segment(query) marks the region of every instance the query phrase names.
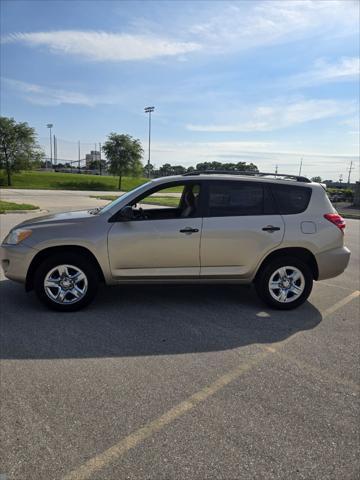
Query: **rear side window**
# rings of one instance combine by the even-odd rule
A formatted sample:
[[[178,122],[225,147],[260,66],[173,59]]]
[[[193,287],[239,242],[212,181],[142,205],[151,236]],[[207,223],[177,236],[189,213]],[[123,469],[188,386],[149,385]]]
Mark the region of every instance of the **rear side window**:
[[[209,194],[209,216],[213,217],[230,216],[255,215],[262,215],[264,212],[264,191],[263,186],[255,183],[232,182],[228,181],[224,182],[212,182],[208,182]]]
[[[295,186],[280,185],[276,185],[272,184],[271,189],[274,196],[278,211],[278,213],[283,214],[295,214],[303,212],[307,209],[311,196],[311,188]]]

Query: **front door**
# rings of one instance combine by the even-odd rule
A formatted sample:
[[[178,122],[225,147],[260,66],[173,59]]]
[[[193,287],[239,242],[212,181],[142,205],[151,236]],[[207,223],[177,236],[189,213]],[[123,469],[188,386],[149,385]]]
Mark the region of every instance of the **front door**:
[[[128,277],[135,278],[178,277],[195,277],[200,275],[200,258],[199,254],[202,223],[199,210],[200,186],[189,183],[177,184],[169,190],[168,186],[160,188],[144,198],[144,194],[139,198],[132,202],[134,218],[129,220],[121,219],[113,224],[108,235],[108,247],[110,263],[113,277],[120,280]]]

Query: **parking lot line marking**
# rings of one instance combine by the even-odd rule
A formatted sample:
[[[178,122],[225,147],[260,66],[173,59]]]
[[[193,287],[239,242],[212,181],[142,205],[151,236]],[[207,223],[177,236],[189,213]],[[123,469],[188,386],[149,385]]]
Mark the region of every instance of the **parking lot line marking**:
[[[323,320],[330,315],[334,313],[341,308],[349,303],[356,298],[360,296],[360,291],[356,290],[350,294],[327,309],[321,312],[322,318]],[[283,340],[269,344],[265,346],[266,350],[272,353],[277,352],[278,348],[282,347],[302,333],[300,329],[299,331],[295,333],[291,336]]]
[[[260,364],[262,360],[274,353],[277,354],[278,350],[277,346],[282,346],[295,336],[295,335],[286,340],[266,346],[264,351],[257,354],[250,360],[231,370],[217,379],[211,384],[198,391],[185,400],[169,410],[156,419],[127,436],[114,445],[103,452],[93,457],[78,468],[76,468],[63,477],[63,480],[87,480],[96,472],[100,470],[112,462],[118,459],[130,450],[168,425],[192,409],[253,368]],[[356,298],[360,295],[360,291],[354,291],[354,292],[327,309],[322,313],[322,317],[325,318]]]
[[[322,313],[323,318],[324,318],[334,313],[342,307],[344,306],[360,295],[360,291],[356,290],[349,295],[343,299],[339,301],[332,306],[327,309],[323,312]]]
[[[269,352],[263,352],[256,354],[252,359],[221,376],[216,381],[200,390],[159,417],[143,427],[132,433],[110,448],[92,458],[78,468],[72,471],[63,478],[63,480],[83,480],[87,479],[93,474],[113,461],[119,458],[128,451],[136,446],[143,441],[162,429],[169,424],[204,401],[254,367],[261,363],[263,359],[270,355]]]
[[[330,287],[350,291],[353,289],[350,287],[346,287],[339,285],[322,281],[321,280],[320,286],[326,286]]]

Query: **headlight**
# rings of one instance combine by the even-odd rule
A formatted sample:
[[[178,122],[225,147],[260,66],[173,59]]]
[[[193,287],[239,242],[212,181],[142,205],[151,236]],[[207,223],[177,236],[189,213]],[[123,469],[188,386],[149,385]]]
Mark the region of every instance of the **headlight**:
[[[5,244],[12,245],[16,245],[20,243],[26,239],[27,238],[31,236],[32,232],[32,230],[20,229],[14,229],[8,234],[3,243]]]

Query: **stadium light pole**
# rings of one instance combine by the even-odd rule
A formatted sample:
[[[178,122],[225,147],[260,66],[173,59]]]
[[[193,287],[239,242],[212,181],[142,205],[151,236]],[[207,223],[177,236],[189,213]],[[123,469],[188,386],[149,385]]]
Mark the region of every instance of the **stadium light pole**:
[[[144,109],[145,113],[148,113],[149,115],[149,130],[148,149],[148,178],[150,178],[150,164],[151,146],[151,114],[155,109],[154,105],[150,107],[145,107]]]
[[[50,123],[46,125],[49,129],[50,137],[50,156],[51,168],[53,163],[52,158],[52,130],[53,124]]]

